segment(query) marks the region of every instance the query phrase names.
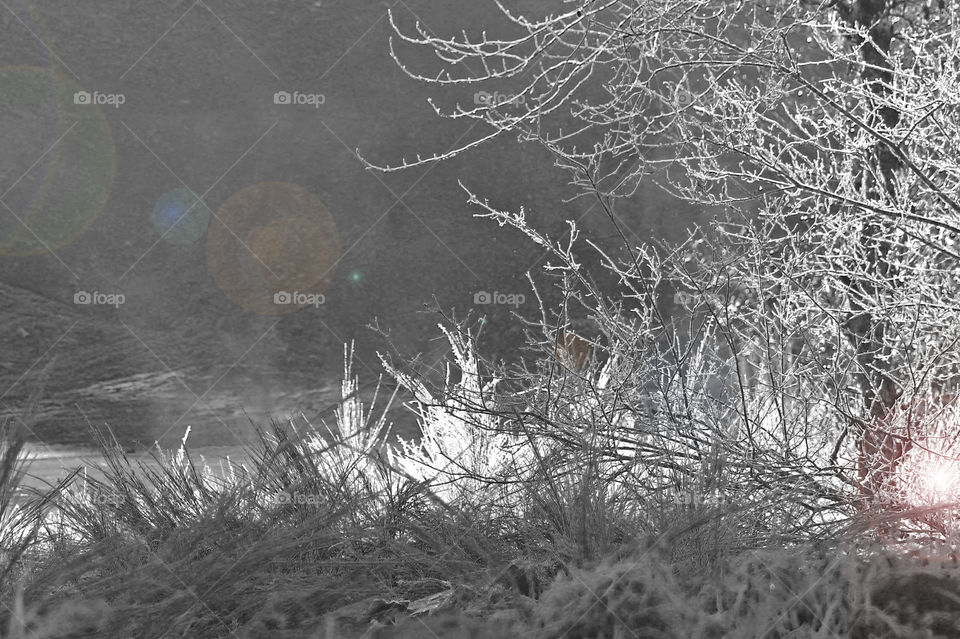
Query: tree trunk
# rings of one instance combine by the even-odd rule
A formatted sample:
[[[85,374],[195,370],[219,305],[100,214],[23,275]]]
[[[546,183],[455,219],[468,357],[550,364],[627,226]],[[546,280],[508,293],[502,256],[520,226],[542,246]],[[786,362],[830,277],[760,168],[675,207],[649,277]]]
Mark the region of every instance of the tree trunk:
[[[860,368],[857,376],[863,391],[863,402],[869,420],[866,427],[858,428],[858,474],[863,495],[872,500],[890,482],[903,455],[910,444],[891,430],[893,414],[901,392],[891,374],[890,347],[885,334],[888,329],[884,319],[876,316],[851,295],[851,316],[845,325]],[[888,0],[861,0],[856,2],[840,2],[837,7],[840,16],[849,24],[868,28],[868,37],[854,37],[852,44],[857,47],[865,64],[861,76],[869,92],[877,97],[868,116],[868,126],[892,128],[898,125],[901,116],[900,112],[881,103],[892,80],[893,72],[884,56],[890,52],[893,30]],[[865,253],[869,272],[877,273],[875,279],[867,278],[846,282],[850,289],[868,301],[882,299],[884,284],[889,285],[897,278],[895,259],[891,259],[891,245],[888,240],[897,228],[888,220],[871,220],[863,229],[860,240]],[[877,142],[867,153],[855,178],[857,185],[870,197],[879,198],[885,189],[887,195],[893,195],[892,175],[902,167],[901,161],[885,143]],[[874,168],[879,176],[870,173],[869,168]]]

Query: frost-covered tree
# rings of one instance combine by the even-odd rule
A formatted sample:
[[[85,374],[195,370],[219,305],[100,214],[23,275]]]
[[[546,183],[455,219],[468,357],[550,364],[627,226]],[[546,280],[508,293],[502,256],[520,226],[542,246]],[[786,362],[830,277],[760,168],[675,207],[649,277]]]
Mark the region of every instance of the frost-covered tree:
[[[887,0],[731,0],[578,1],[559,14],[525,17],[498,1],[503,23],[442,38],[424,25],[393,23],[398,38],[433,50],[440,64],[432,69],[411,68],[394,49],[397,61],[411,76],[469,97],[471,103],[441,106],[446,90],[433,103],[440,116],[477,121],[473,138],[455,148],[380,169],[400,170],[464,153],[499,135],[515,136],[549,149],[581,193],[621,231],[623,253],[607,261],[631,296],[655,296],[648,283],[653,268],[687,310],[687,330],[652,309],[649,317],[676,370],[690,370],[680,352],[699,352],[709,334],[713,349],[703,370],[720,379],[699,388],[703,399],[729,409],[724,458],[766,464],[776,456],[783,472],[828,473],[872,500],[951,481],[954,386],[960,372],[957,261],[960,260],[960,31],[956,3]],[[716,227],[695,232],[686,244],[652,259],[649,248],[632,245],[620,214],[644,179],[655,182],[674,196],[718,211]],[[521,212],[483,212],[535,236]],[[658,414],[681,410],[668,402]],[[677,346],[682,335],[693,351]]]

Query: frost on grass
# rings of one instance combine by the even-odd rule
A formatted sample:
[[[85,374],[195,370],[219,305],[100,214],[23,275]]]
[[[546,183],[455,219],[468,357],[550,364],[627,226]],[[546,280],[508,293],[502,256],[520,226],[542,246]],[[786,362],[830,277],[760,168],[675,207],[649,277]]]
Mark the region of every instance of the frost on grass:
[[[389,461],[413,479],[426,485],[440,498],[451,504],[463,499],[473,502],[490,499],[504,506],[510,495],[501,491],[491,490],[491,486],[503,481],[530,462],[530,453],[522,436],[505,433],[503,416],[497,412],[493,400],[496,379],[483,384],[479,362],[471,340],[440,326],[450,344],[460,377],[459,381],[451,384],[451,366],[447,364],[445,386],[439,393],[432,393],[423,382],[410,374],[399,370],[381,357],[386,370],[413,394],[421,432],[419,441],[400,439],[398,445],[390,448]]]

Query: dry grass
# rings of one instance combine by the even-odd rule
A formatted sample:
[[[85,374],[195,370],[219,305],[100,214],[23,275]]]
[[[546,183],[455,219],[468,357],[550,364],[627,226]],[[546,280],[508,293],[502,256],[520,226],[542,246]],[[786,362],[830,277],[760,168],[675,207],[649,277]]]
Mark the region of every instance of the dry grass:
[[[69,478],[49,492],[15,505],[11,498],[22,476],[21,441],[7,423],[0,490],[4,558],[0,596],[0,627],[8,639],[212,637],[387,637],[590,639],[629,637],[887,637],[958,636],[954,620],[960,607],[960,571],[946,546],[926,546],[927,563],[849,534],[819,545],[802,544],[760,527],[784,507],[780,494],[729,504],[692,504],[636,490],[629,481],[611,481],[611,463],[585,430],[581,439],[566,441],[510,429],[481,403],[487,392],[469,341],[448,335],[464,375],[446,392],[427,397],[417,388],[424,437],[387,447],[386,409],[377,419],[356,397],[350,353],[345,354],[343,401],[336,424],[274,423],[248,457],[253,461],[218,472],[193,459],[186,443],[171,454],[156,452],[157,468],[133,465],[109,436],[99,438],[107,462],[103,480]],[[582,417],[589,406],[570,380],[566,387]]]

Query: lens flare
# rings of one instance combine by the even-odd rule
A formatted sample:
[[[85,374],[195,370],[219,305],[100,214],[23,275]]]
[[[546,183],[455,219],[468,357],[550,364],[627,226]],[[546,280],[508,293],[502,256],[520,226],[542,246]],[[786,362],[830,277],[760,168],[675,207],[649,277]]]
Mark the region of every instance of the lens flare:
[[[186,245],[194,243],[202,237],[207,230],[212,214],[208,207],[192,192],[183,188],[176,188],[163,194],[158,200],[154,207],[153,214],[153,222],[156,229],[165,241],[177,245]]]
[[[264,182],[249,186],[234,194],[222,204],[207,233],[207,254],[209,270],[218,286],[230,300],[246,310],[262,315],[279,315],[299,310],[312,304],[319,305],[323,299],[323,291],[330,285],[340,255],[339,236],[333,216],[320,200],[304,188],[288,183]]]
[[[78,237],[91,226],[105,206],[112,188],[116,168],[115,148],[109,126],[99,106],[76,103],[75,94],[82,90],[74,81],[51,69],[27,66],[7,66],[0,68],[0,139],[4,140],[4,153],[0,163],[4,208],[0,208],[0,255],[23,256],[40,254],[62,247]]]
[[[943,452],[928,448],[916,451],[907,456],[900,470],[901,480],[904,486],[908,503],[917,506],[932,506],[956,501],[960,495],[960,461],[954,460],[950,455]]]
[[[952,497],[956,492],[958,481],[958,475],[955,469],[937,468],[928,480],[928,488],[932,495],[939,497],[948,498]]]
[[[939,389],[926,395],[918,393],[902,402],[888,414],[884,422],[885,431],[898,435],[904,443],[889,450],[881,450],[877,460],[867,466],[877,472],[878,483],[866,483],[867,489],[862,493],[861,514],[883,541],[899,548],[905,542],[921,544],[915,550],[930,559],[938,558],[940,550],[920,547],[929,536],[960,534],[960,433],[957,428],[960,418],[960,396]]]

